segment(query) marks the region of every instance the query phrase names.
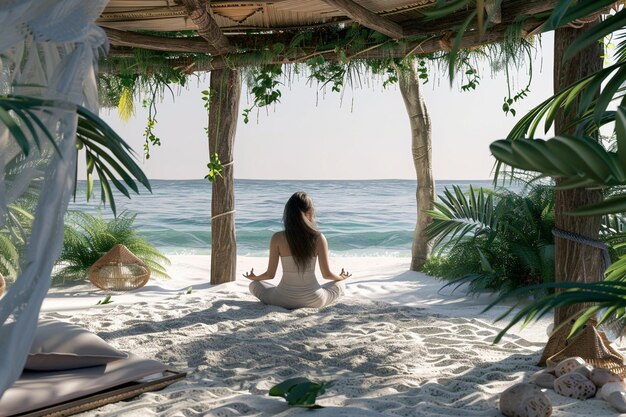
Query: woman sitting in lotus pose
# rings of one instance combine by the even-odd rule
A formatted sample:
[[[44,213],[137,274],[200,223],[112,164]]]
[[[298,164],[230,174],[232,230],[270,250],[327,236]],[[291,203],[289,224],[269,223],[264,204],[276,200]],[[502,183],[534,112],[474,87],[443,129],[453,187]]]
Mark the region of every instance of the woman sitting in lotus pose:
[[[317,230],[314,220],[314,209],[312,200],[305,192],[297,192],[291,196],[285,206],[283,217],[284,231],[276,233],[271,237],[268,267],[266,272],[256,276],[253,269],[243,276],[253,281],[249,287],[251,293],[264,303],[281,306],[289,309],[305,307],[319,308],[330,304],[343,294],[343,286],[339,282],[352,275],[342,269],[339,275],[332,272],[329,266],[329,257],[327,239]],[[278,287],[264,281],[274,279],[280,257],[282,263],[283,275]],[[317,257],[323,278],[332,281],[323,285],[319,284],[315,275],[315,261]]]

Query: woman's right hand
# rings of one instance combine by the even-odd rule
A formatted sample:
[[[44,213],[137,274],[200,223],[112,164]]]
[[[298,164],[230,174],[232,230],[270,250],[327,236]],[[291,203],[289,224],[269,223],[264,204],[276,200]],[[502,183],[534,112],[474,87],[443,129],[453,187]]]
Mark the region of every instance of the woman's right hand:
[[[344,280],[352,276],[352,274],[347,271],[344,271],[343,267],[339,275],[342,279],[343,280]]]

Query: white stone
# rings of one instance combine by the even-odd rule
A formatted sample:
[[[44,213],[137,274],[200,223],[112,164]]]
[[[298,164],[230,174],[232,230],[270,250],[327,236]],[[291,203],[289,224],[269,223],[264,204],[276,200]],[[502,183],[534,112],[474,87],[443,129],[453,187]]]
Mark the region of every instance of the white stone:
[[[557,378],[575,370],[577,368],[581,366],[586,364],[582,358],[578,357],[572,357],[562,361],[556,365],[555,370],[555,374]]]
[[[602,368],[595,368],[591,373],[590,379],[592,380],[597,387],[602,387],[607,383],[611,383],[622,382],[622,378],[618,375],[614,373],[609,370]]]
[[[540,388],[535,385],[524,383],[520,383],[510,387],[501,394],[499,407],[502,413],[508,417],[550,417],[552,413],[552,407],[550,402],[546,395],[542,392]]]
[[[571,372],[556,379],[554,383],[554,389],[557,394],[576,399],[583,400],[594,396],[596,392],[596,387],[594,383],[579,373]]]
[[[529,382],[538,386],[544,388],[554,389],[554,382],[556,378],[553,374],[542,370],[532,375]]]
[[[622,384],[618,382],[609,382],[602,386],[600,390],[600,397],[605,400],[607,400],[609,395],[613,392],[622,392],[626,391],[626,390]]]
[[[613,391],[607,396],[606,401],[617,410],[621,413],[626,413],[626,392],[622,391]]]
[[[591,365],[586,364],[581,366],[580,366],[572,371],[573,372],[579,373],[584,376],[588,379],[591,379],[591,375],[594,369]]]

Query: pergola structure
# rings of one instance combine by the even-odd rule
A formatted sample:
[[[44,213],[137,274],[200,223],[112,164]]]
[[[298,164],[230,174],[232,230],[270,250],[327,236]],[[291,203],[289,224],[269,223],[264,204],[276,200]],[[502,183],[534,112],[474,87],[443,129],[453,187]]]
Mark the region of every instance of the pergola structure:
[[[273,44],[289,45],[296,35],[304,31],[311,32],[312,36],[296,50],[286,49],[273,58],[273,62],[286,64],[300,62],[314,53],[320,53],[327,59],[340,59],[337,49],[324,51],[323,44],[355,23],[385,35],[388,39],[383,47],[365,45],[347,58],[371,59],[390,57],[405,57],[412,54],[424,54],[451,49],[453,37],[461,30],[460,48],[470,48],[484,44],[502,41],[508,33],[524,37],[541,32],[543,23],[558,1],[554,0],[486,0],[482,2],[469,1],[457,10],[440,17],[437,11],[437,0],[303,0],[247,1],[221,0],[111,0],[97,22],[107,32],[111,45],[111,56],[122,56],[132,48],[169,52],[206,54],[211,57],[200,63],[190,63],[189,71],[205,71],[249,65],[245,55],[267,48]],[[483,17],[487,29],[484,33],[478,30],[478,18],[461,28],[476,8],[476,3],[484,3]],[[172,57],[174,65],[184,62],[180,57]],[[517,33],[510,31],[513,26],[517,27]]]
[[[354,60],[385,60],[474,48],[482,45],[524,38],[555,28],[549,18],[560,2],[556,0],[278,0],[271,1],[199,0],[111,0],[97,22],[105,30],[111,45],[108,59],[101,64],[101,71],[119,72],[119,60],[132,60],[137,49],[160,55],[161,60],[150,71],[159,71],[159,64],[186,73],[211,71],[211,89],[210,108],[219,108],[220,112],[209,112],[209,149],[211,154],[217,153],[224,166],[223,176],[213,185],[211,282],[215,284],[233,280],[235,275],[236,256],[232,157],[241,84],[238,67],[302,63],[314,58],[345,63]],[[423,232],[430,219],[421,212],[431,208],[435,197],[431,166],[430,122],[419,88],[419,81],[413,69],[413,76],[398,78],[412,128],[412,147],[417,179],[417,224],[413,249],[412,269],[419,268],[428,255],[429,248]],[[563,258],[570,266],[561,269],[561,275],[572,273],[574,263],[590,258],[590,263],[595,265],[598,254],[579,247],[576,260]],[[564,218],[561,211],[561,228],[593,237],[595,226],[585,228]],[[562,88],[580,79],[585,73],[559,71],[557,87]],[[597,20],[596,16],[578,21],[578,27]],[[124,71],[145,71],[145,69],[126,66]],[[565,279],[580,280],[579,273]],[[557,45],[562,53],[567,43]],[[560,274],[557,258],[557,280]],[[599,58],[594,52],[586,55]]]
[[[305,62],[313,57],[327,61],[339,61],[401,58],[450,50],[454,46],[469,48],[510,38],[524,38],[541,31],[557,0],[497,0],[454,2],[456,9],[439,9],[437,0],[279,0],[272,1],[196,0],[111,0],[97,22],[107,33],[111,45],[108,59],[100,65],[104,72],[120,71],[119,58],[131,63],[136,49],[152,51],[160,57],[158,63],[188,73],[204,71],[212,71],[212,90],[224,94],[213,94],[211,105],[220,106],[220,117],[209,114],[209,144],[217,143],[209,153],[217,152],[226,171],[214,185],[212,209],[212,284],[234,280],[236,252],[234,226],[234,207],[232,158],[240,85],[236,69],[243,66]],[[418,223],[413,251],[412,269],[418,269],[427,257],[429,249],[423,231],[430,219],[420,214],[424,209],[431,209],[434,198],[434,186],[430,164],[430,127],[426,109],[422,102],[418,83],[406,80],[400,85],[411,120],[413,135],[413,151],[418,181]],[[358,37],[354,36],[355,27],[364,29]],[[123,65],[125,72],[134,66]],[[223,70],[225,79],[219,79]]]

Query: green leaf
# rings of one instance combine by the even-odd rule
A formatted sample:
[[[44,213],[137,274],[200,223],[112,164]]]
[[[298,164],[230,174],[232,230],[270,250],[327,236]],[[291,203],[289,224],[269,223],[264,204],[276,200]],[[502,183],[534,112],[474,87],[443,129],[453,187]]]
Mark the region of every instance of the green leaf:
[[[603,21],[596,24],[587,30],[572,43],[564,54],[563,60],[564,62],[572,58],[576,54],[587,47],[597,42],[606,36],[623,28],[626,24],[626,9],[623,9],[615,14],[608,17]]]
[[[450,51],[449,64],[449,75],[451,84],[454,78],[455,70],[455,64],[458,53],[460,48],[460,44],[467,28],[471,22],[475,17],[477,13],[475,9],[472,13],[470,13],[464,22],[458,30],[454,40],[452,50]]]
[[[26,137],[20,127],[9,113],[2,107],[0,107],[0,121],[6,126],[17,142],[25,156],[28,156],[30,152],[30,146]]]
[[[269,391],[269,396],[285,396],[288,391],[293,387],[298,384],[309,382],[308,378],[299,377],[293,378],[282,382],[272,387]]]
[[[422,14],[429,20],[445,17],[452,13],[465,7],[469,4],[469,0],[451,0],[453,1],[442,2],[438,2],[437,6],[433,8],[421,10]]]
[[[576,209],[567,214],[577,215],[578,216],[592,216],[626,212],[626,195],[618,195],[613,197],[610,197],[601,202]]]
[[[542,26],[542,31],[546,31],[553,30],[560,26],[573,20],[586,17],[602,9],[615,3],[614,0],[588,0],[584,1],[568,0],[559,0],[557,4],[554,8],[549,20]]]
[[[626,172],[626,107],[622,106],[618,106],[616,111],[615,126],[615,130],[617,145],[617,153],[621,167],[623,172]]]
[[[111,295],[107,295],[104,299],[100,300],[95,304],[97,305],[105,305],[113,302],[111,299]]]
[[[321,406],[315,404],[316,398],[324,393],[327,388],[333,385],[334,381],[318,383],[314,383],[305,378],[293,378],[276,385],[269,390],[269,396],[280,396],[286,399],[289,405],[310,408],[310,409],[321,408]]]

